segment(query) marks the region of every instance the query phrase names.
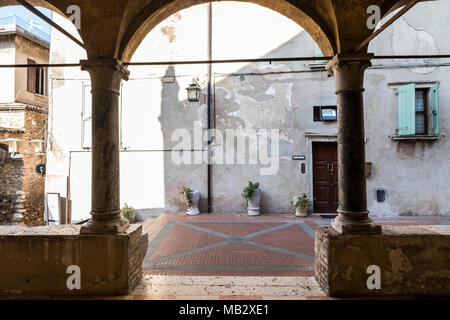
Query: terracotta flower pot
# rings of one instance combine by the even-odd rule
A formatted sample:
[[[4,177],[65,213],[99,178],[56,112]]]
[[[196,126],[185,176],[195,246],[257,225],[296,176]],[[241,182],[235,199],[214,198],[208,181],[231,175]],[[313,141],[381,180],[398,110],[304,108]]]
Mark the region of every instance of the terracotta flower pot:
[[[248,206],[247,208],[249,217],[250,216],[259,216],[260,214],[260,208],[261,192],[262,194],[261,188],[257,188],[252,195],[248,200]]]
[[[193,216],[195,215],[199,215],[200,213],[198,206],[199,204],[200,199],[200,195],[199,191],[196,191],[196,190],[192,192],[192,204],[187,210],[186,214]]]

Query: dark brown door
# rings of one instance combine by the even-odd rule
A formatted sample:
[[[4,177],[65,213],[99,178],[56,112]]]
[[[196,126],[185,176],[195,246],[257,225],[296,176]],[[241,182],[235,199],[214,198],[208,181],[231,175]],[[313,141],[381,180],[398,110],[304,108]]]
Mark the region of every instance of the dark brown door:
[[[336,142],[319,142],[317,143],[313,143],[313,183],[314,205],[314,213],[336,213],[338,206],[338,193],[337,146]]]

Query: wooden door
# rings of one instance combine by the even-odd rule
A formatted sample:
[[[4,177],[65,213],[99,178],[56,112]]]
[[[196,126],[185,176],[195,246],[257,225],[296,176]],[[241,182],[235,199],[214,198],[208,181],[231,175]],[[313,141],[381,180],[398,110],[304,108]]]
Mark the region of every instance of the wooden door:
[[[337,146],[336,142],[318,142],[313,144],[313,184],[314,206],[314,213],[336,213],[338,206],[338,175]]]

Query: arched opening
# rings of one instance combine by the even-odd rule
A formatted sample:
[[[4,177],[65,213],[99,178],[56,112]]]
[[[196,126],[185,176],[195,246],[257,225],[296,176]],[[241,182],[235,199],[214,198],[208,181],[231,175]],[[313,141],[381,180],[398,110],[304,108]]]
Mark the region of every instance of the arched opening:
[[[282,171],[292,169],[291,157],[295,152],[300,154],[304,140],[298,132],[303,132],[296,123],[309,117],[311,110],[300,106],[300,101],[310,101],[309,94],[318,97],[313,103],[336,104],[333,89],[324,89],[323,83],[332,83],[321,66],[320,72],[312,70],[307,62],[286,62],[282,63],[241,63],[226,65],[204,65],[129,67],[131,79],[122,82],[119,114],[120,132],[120,177],[121,185],[120,206],[127,204],[137,210],[137,216],[141,219],[167,212],[184,212],[186,208],[178,189],[184,184],[201,192],[200,210],[205,214],[208,210],[208,166],[202,156],[208,149],[203,140],[198,147],[195,135],[199,128],[201,141],[208,128],[208,83],[211,87],[210,127],[225,135],[227,130],[236,132],[238,139],[244,139],[246,147],[244,164],[213,164],[211,175],[211,203],[213,212],[237,213],[245,217],[247,209],[242,207],[241,189],[251,180],[260,182],[265,191],[262,200],[262,212],[292,214],[291,200],[302,191],[308,193],[305,175],[293,179],[291,191],[283,192],[281,187],[288,178]],[[274,11],[252,3],[226,1],[212,3],[212,25],[210,30],[208,21],[209,4],[196,5],[179,11],[153,28],[135,51],[132,62],[142,61],[215,59],[284,57],[293,55],[314,56],[316,52],[315,40],[294,21]],[[91,120],[89,99],[90,85],[88,74],[76,68],[54,68],[51,81],[53,89],[50,135],[54,140],[48,151],[48,164],[47,177],[49,192],[61,192],[62,196],[68,190],[72,222],[78,222],[89,218],[91,206],[90,191],[86,186],[91,185],[91,135],[85,129],[90,127]],[[73,62],[81,58],[75,50],[77,45],[62,37],[55,40],[51,63]],[[308,258],[292,268],[291,273],[312,273],[312,236],[301,228],[290,230],[299,233],[309,245],[308,252],[286,255],[286,259],[301,260],[298,256],[304,254]],[[171,137],[178,129],[185,129],[191,136],[191,147],[185,149],[191,163],[174,164],[172,154],[181,141]],[[274,168],[280,157],[271,153],[280,140],[276,137],[270,142],[271,129],[279,131],[284,127],[281,138],[281,169],[266,176],[261,176],[261,170]],[[193,78],[198,78],[202,89],[200,102],[188,102],[185,88],[191,83]],[[266,163],[249,164],[251,152],[256,156],[264,146]],[[271,258],[268,250],[263,253],[266,260],[284,256],[279,247]],[[252,130],[263,146],[250,148]],[[230,220],[223,226],[243,226],[238,222]],[[272,222],[265,221],[259,228],[275,226]],[[212,39],[212,47],[208,48],[208,39]],[[230,26],[228,22],[233,19],[237,22]],[[180,237],[173,240],[179,242],[184,240]],[[151,258],[146,264],[155,263]],[[264,132],[270,135],[264,140]],[[227,161],[225,152],[222,162]]]
[[[135,19],[123,37],[124,40],[119,50],[118,56],[125,62],[130,61],[135,51],[141,42],[152,29],[160,23],[172,15],[181,10],[201,3],[210,2],[203,0],[190,0],[188,1],[174,1],[167,4],[151,3],[140,12],[142,12],[139,17]],[[331,40],[332,36],[326,28],[325,24],[321,22],[320,18],[311,12],[311,8],[300,4],[296,7],[287,1],[281,0],[275,1],[257,0],[247,1],[242,2],[250,2],[267,8],[275,11],[281,14],[295,22],[305,29],[318,44],[324,54],[329,55],[333,55],[337,50],[336,44]]]
[[[400,243],[405,246],[404,250],[412,257],[416,257],[423,248],[414,248],[410,251],[410,244],[404,242],[405,237],[400,233],[390,239],[391,235],[381,234],[381,228],[369,219],[367,207],[365,152],[367,141],[364,130],[363,85],[364,73],[373,56],[365,54],[353,55],[336,56],[330,65],[336,78],[337,92],[340,100],[338,107],[333,110],[330,106],[320,106],[318,118],[334,118],[337,110],[341,116],[339,122],[339,131],[335,135],[336,124],[323,124],[322,128],[327,128],[331,132],[310,132],[301,137],[294,135],[303,129],[299,125],[303,119],[312,119],[313,111],[315,119],[315,109],[310,109],[308,113],[302,114],[302,110],[297,103],[311,106],[317,102],[310,98],[310,93],[315,93],[322,97],[325,90],[318,90],[315,84],[325,82],[322,76],[326,73],[322,70],[315,71],[316,75],[309,75],[313,70],[295,70],[293,65],[274,64],[269,66],[239,66],[232,70],[222,69],[215,82],[211,82],[213,71],[206,71],[207,75],[208,90],[212,90],[215,100],[214,106],[219,106],[217,114],[213,113],[213,117],[216,127],[221,126],[222,130],[233,129],[246,137],[250,136],[248,128],[262,130],[269,127],[274,128],[283,127],[281,138],[274,138],[280,140],[284,140],[284,144],[279,143],[279,152],[289,163],[280,164],[285,166],[280,181],[271,188],[266,188],[270,205],[283,197],[283,202],[289,197],[287,189],[295,184],[294,179],[307,180],[304,176],[300,178],[296,176],[297,170],[303,174],[304,166],[289,165],[295,161],[307,161],[306,157],[300,153],[302,148],[295,139],[310,140],[312,150],[315,150],[315,143],[328,143],[339,135],[339,176],[344,177],[346,181],[338,190],[343,203],[340,209],[340,218],[333,221],[332,228],[328,226],[320,228],[316,249],[323,256],[318,257],[321,265],[316,268],[319,283],[327,290],[335,285],[344,287],[344,290],[363,288],[362,294],[371,294],[364,286],[366,274],[366,263],[378,259],[380,251],[384,253],[389,265],[393,258],[386,256],[393,252],[398,252]],[[88,38],[90,42],[89,58],[98,58],[82,62],[83,68],[89,70],[92,80],[92,95],[93,99],[92,106],[96,115],[92,117],[97,123],[97,127],[93,126],[94,130],[92,141],[96,143],[92,148],[93,159],[92,164],[96,167],[92,171],[97,173],[92,182],[92,195],[98,198],[97,206],[93,206],[92,214],[93,219],[80,229],[73,228],[70,235],[62,234],[63,241],[77,241],[82,250],[74,250],[72,246],[59,246],[44,257],[41,254],[42,242],[33,243],[29,242],[27,254],[38,253],[32,257],[47,267],[51,265],[62,266],[61,261],[71,264],[86,253],[95,253],[87,259],[81,259],[84,267],[89,263],[86,269],[88,277],[87,285],[95,283],[90,289],[97,293],[99,278],[103,281],[101,289],[109,293],[111,289],[108,285],[114,286],[119,283],[120,289],[113,288],[114,292],[124,292],[134,285],[139,279],[141,262],[140,257],[146,249],[146,238],[142,236],[140,227],[134,225],[129,227],[128,223],[122,223],[125,219],[120,219],[119,201],[119,158],[121,151],[127,152],[132,151],[147,152],[147,150],[121,150],[118,144],[119,99],[121,80],[128,78],[127,70],[123,66],[116,58],[120,58],[127,62],[137,52],[138,42],[134,43],[133,36],[139,35],[135,39],[141,42],[146,28],[153,30],[152,23],[157,23],[161,17],[171,10],[169,5],[165,7],[160,2],[146,7],[161,5],[142,13],[141,17],[130,15],[136,2],[128,2],[125,10],[118,5],[114,6],[107,16],[111,25],[111,31],[97,24]],[[217,223],[211,223],[206,229],[203,221],[196,221],[190,223],[172,223],[155,237],[156,243],[152,245],[153,249],[164,240],[164,236],[171,235],[168,246],[171,254],[162,256],[160,252],[150,251],[150,266],[170,266],[170,260],[181,259],[196,254],[215,253],[215,258],[222,263],[226,261],[227,254],[239,252],[239,261],[252,260],[255,264],[260,262],[267,266],[268,260],[274,257],[279,258],[284,254],[292,256],[283,270],[261,269],[268,272],[295,271],[312,271],[313,254],[305,254],[303,245],[307,243],[310,247],[314,233],[313,226],[307,222],[319,224],[314,221],[288,222],[273,219],[271,222],[260,221],[258,228],[235,234],[227,234],[227,228],[219,227]],[[183,82],[194,76],[191,71],[180,75],[180,68],[167,67],[161,74],[153,74],[153,81],[157,82],[157,90],[151,90],[145,81],[149,78],[147,73],[142,79],[131,79],[142,81],[139,91],[148,90],[148,99],[152,100],[154,93],[162,98],[157,102],[159,109],[159,114],[152,114],[151,124],[157,126],[159,120],[161,131],[168,125],[168,133],[172,132],[171,121],[175,118],[182,118],[181,125],[200,119],[200,136],[204,130],[205,109],[205,100],[200,99],[200,104],[194,106],[186,101]],[[350,3],[358,9],[350,9],[348,2],[333,11],[331,5],[339,2],[328,1],[329,7],[325,10],[341,16],[334,21],[338,31],[345,30],[341,35],[347,36],[354,31],[355,37],[350,36],[344,50],[350,49],[369,32],[360,28],[350,28],[351,19],[345,23],[343,19],[350,16],[357,20],[359,26],[364,22],[361,17],[361,6],[366,3]],[[82,86],[73,86],[72,90],[66,91],[66,101],[74,89],[82,98],[90,96],[83,90],[90,85],[82,83],[87,79],[87,74],[76,79],[68,79],[64,77],[69,74],[59,73],[61,77],[55,87],[62,86],[68,81],[81,81]],[[184,227],[208,233],[206,241],[202,242],[197,238],[191,237],[192,233],[184,237],[178,237],[170,232],[174,230],[179,230]],[[236,170],[229,169],[221,175],[225,178],[233,177],[246,178],[256,176],[255,171],[249,170]],[[242,181],[235,181],[222,187],[219,191],[220,197],[230,192],[237,195],[240,191],[237,186],[242,187]],[[26,265],[30,259],[28,255],[16,256],[6,254],[8,266],[13,265],[20,259],[22,265]],[[340,248],[330,250],[330,243],[335,246],[338,241],[326,242],[332,238],[336,239],[342,236],[345,241],[353,241],[352,246],[355,250],[348,250],[348,242]],[[159,138],[159,150],[149,150],[153,152],[167,152],[166,147],[174,148],[172,144],[167,145],[168,135],[161,134]],[[134,166],[131,175],[137,176],[142,175],[138,166],[152,166],[151,161],[144,160]],[[327,175],[332,176],[336,173],[335,159],[331,159],[332,163],[322,167]],[[401,284],[410,283],[411,267],[407,266],[399,271],[407,274],[405,278],[401,278]],[[387,82],[384,78],[385,74],[379,74],[372,78],[374,87]],[[98,18],[106,2],[91,7],[95,13],[89,16]],[[268,53],[273,54],[291,52],[295,46],[287,46],[290,50],[283,50],[287,47],[280,46]],[[184,149],[191,152],[191,161],[195,161],[195,152],[205,153],[204,145],[200,143],[199,149]],[[300,229],[306,235],[309,242],[298,241],[293,234]],[[67,293],[63,277],[58,277],[57,286],[62,285],[55,291]],[[173,39],[174,35],[170,25],[162,32],[168,40]],[[265,235],[272,232],[279,232],[274,245]],[[407,289],[415,294],[423,288],[422,284],[415,284]],[[108,37],[107,41],[98,41],[98,31],[104,31],[106,35],[115,37]],[[437,85],[433,82],[433,86],[428,89],[437,102]],[[283,246],[288,239],[294,239],[297,247],[287,248]],[[333,272],[328,270],[341,262],[343,272]],[[380,240],[388,239],[388,249],[380,250]],[[32,290],[51,290],[46,283],[41,283],[41,287],[36,289],[36,284]],[[341,260],[327,255],[331,252],[343,255]],[[399,292],[395,284],[384,293]],[[341,45],[336,45],[332,53],[340,53],[342,49]],[[296,86],[294,78],[298,76],[302,81],[302,86]],[[265,179],[261,173],[258,178],[265,185],[271,185]],[[379,122],[383,125],[395,122],[387,118]],[[133,103],[143,105],[147,102],[140,99],[134,99]],[[306,269],[295,269],[299,266],[304,266],[300,260],[307,260]],[[176,266],[183,271],[190,270],[182,263]],[[263,144],[266,149],[275,144],[273,139],[268,143]],[[88,102],[84,105],[77,105],[76,111],[88,107]],[[346,258],[352,254],[352,264],[349,268]],[[316,14],[314,21],[325,29],[320,21],[321,20]],[[236,197],[226,201],[234,206],[237,202]],[[391,78],[399,77],[400,71],[390,73]],[[62,109],[58,110],[74,116],[75,112]],[[338,277],[333,279],[333,285],[328,281],[333,273]],[[270,223],[269,228],[260,228],[262,223]],[[219,248],[229,246],[229,251],[221,252]],[[56,278],[42,277],[47,283]],[[70,152],[68,159],[75,160],[74,153]],[[78,135],[75,142],[80,149],[80,139]],[[91,248],[83,245],[86,240],[90,241]],[[132,260],[135,265],[124,263],[127,259]],[[145,120],[141,122],[143,127],[150,125]],[[64,270],[58,269],[55,274],[64,274]],[[58,242],[45,240],[45,245]],[[179,2],[172,2],[176,6],[184,6]],[[153,179],[153,175],[144,176],[148,180]],[[61,247],[65,247],[62,257],[60,257]],[[187,173],[181,172],[181,177],[188,177]],[[38,270],[38,272],[44,271],[46,277],[49,270]],[[348,280],[355,281],[349,288]],[[425,95],[425,88],[421,88],[423,98]],[[95,236],[86,236],[81,233],[90,233]],[[229,271],[231,265],[226,265],[225,271]],[[222,141],[221,145],[227,145],[228,140]],[[239,161],[239,155],[234,160],[234,152],[232,161]],[[422,116],[425,111],[421,109],[418,113]],[[390,99],[383,100],[389,106]],[[173,170],[168,178],[174,178]],[[193,247],[193,244],[199,244],[203,247]],[[303,64],[304,68],[314,69],[309,66]],[[320,113],[327,108],[328,114]],[[65,95],[63,90],[60,90],[61,97]],[[82,130],[78,126],[78,133],[82,134]],[[383,202],[384,196],[380,195],[379,199]],[[137,123],[131,119],[128,124]],[[261,0],[258,4],[269,3]],[[76,104],[80,104],[80,100],[74,100]],[[176,123],[174,127],[179,127],[181,123]],[[157,171],[161,171],[161,167],[156,166]],[[136,254],[130,258],[129,252]],[[387,1],[383,3],[394,3],[394,1]],[[126,100],[126,91],[122,98]],[[259,113],[263,113],[264,117],[259,117]],[[86,150],[77,150],[86,154]],[[378,153],[387,153],[386,149]],[[307,12],[306,7],[300,12]],[[206,100],[213,95],[206,95]],[[286,128],[292,129],[293,135]],[[411,154],[406,151],[406,156],[411,156]],[[132,184],[137,179],[130,179]],[[368,235],[377,234],[375,238]],[[279,2],[280,8],[285,5]],[[249,271],[245,267],[240,270]],[[340,38],[335,33],[334,38]],[[329,86],[330,92],[334,86]],[[65,106],[70,106],[71,100]],[[132,147],[138,149],[138,144]],[[314,6],[319,2],[313,1]],[[414,104],[408,103],[409,108]],[[142,38],[138,37],[142,31]],[[425,109],[424,104],[419,107]],[[86,116],[86,123],[90,120]],[[108,236],[101,236],[102,232]],[[226,239],[221,241],[217,237]],[[257,246],[257,250],[250,246]],[[116,278],[120,272],[120,279]],[[443,282],[439,278],[436,282]],[[387,97],[383,94],[378,97]],[[155,133],[150,131],[149,136]],[[233,142],[237,136],[232,137]],[[166,179],[165,174],[161,179]],[[151,254],[156,254],[152,259]],[[136,111],[142,116],[142,112]],[[423,229],[419,236],[423,235]],[[367,247],[365,241],[369,241]],[[255,260],[249,259],[255,256]],[[22,277],[16,277],[21,281]],[[292,77],[291,73],[297,74]],[[80,163],[79,168],[84,166]],[[120,267],[126,265],[125,269]],[[180,50],[180,53],[187,53]],[[150,15],[150,11],[155,13]],[[208,232],[204,230],[209,228]],[[308,76],[304,77],[307,72]],[[440,264],[436,265],[441,268]]]
[[[21,223],[31,226],[41,225],[49,223],[47,212],[46,197],[48,190],[53,188],[57,185],[59,189],[64,191],[60,193],[61,209],[51,220],[60,221],[65,214],[66,204],[66,189],[67,175],[46,183],[45,176],[36,174],[36,167],[47,163],[46,150],[47,132],[60,124],[52,121],[47,117],[52,103],[58,103],[61,98],[53,95],[53,89],[61,84],[57,80],[65,77],[70,78],[71,69],[65,68],[57,69],[48,67],[52,53],[56,51],[60,52],[60,57],[69,55],[67,50],[70,46],[60,41],[64,35],[34,13],[14,2],[9,5],[0,7],[1,41],[2,45],[1,60],[3,64],[16,65],[31,65],[27,68],[0,68],[1,79],[5,79],[0,95],[0,140],[7,140],[16,159],[20,157],[22,164],[20,168],[12,172],[11,180],[21,180],[20,187],[16,192],[24,196],[16,206],[16,210],[20,212],[19,219],[14,223]],[[78,31],[72,22],[64,16],[60,15],[61,11],[48,3],[40,2],[43,7],[35,7],[43,15],[61,25],[74,37],[81,41]],[[78,60],[86,57],[86,51],[76,44],[70,51],[70,55]],[[60,148],[52,142],[53,137],[49,136],[49,150],[59,155]],[[50,171],[53,172],[54,162],[50,156]],[[8,188],[8,184],[2,184],[2,188]],[[63,59],[59,63],[68,62]],[[55,100],[48,98],[54,96]],[[58,60],[53,57],[52,61]]]

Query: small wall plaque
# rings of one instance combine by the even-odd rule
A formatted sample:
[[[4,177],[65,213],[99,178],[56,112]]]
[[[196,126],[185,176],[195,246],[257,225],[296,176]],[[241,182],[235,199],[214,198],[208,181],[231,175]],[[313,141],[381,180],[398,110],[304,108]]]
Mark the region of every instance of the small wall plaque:
[[[367,163],[366,164],[366,178],[368,178],[372,176],[372,164],[373,163],[369,162]]]
[[[303,155],[293,155],[292,158],[294,160],[304,160],[307,158]]]
[[[163,83],[174,83],[175,81],[175,77],[171,76],[165,76],[167,77],[163,77],[162,80]]]

